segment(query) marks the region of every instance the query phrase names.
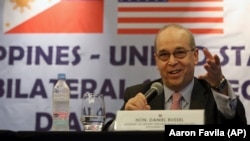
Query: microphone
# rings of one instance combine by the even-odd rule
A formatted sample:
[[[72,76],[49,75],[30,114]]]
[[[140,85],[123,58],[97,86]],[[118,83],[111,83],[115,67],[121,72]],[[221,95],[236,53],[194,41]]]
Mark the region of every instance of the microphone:
[[[151,86],[151,88],[145,93],[145,97],[146,97],[148,103],[155,97],[160,94],[162,93],[163,89],[163,87],[161,83],[159,82],[154,82]]]

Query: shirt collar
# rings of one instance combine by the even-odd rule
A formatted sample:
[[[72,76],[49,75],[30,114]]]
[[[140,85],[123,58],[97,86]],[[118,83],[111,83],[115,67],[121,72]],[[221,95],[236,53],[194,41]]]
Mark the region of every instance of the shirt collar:
[[[186,102],[190,103],[192,90],[193,88],[194,83],[194,79],[192,79],[191,83],[188,84],[185,88],[180,91],[180,92],[182,96]],[[169,99],[170,100],[171,95],[175,92],[173,91],[164,85],[164,89],[165,101],[166,103]]]

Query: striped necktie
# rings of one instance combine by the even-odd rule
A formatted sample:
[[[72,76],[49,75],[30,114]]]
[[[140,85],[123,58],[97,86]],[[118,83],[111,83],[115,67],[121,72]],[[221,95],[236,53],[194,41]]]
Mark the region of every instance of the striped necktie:
[[[176,92],[173,94],[172,95],[172,99],[171,110],[174,110],[181,109],[180,103],[181,97],[182,97],[180,93]]]

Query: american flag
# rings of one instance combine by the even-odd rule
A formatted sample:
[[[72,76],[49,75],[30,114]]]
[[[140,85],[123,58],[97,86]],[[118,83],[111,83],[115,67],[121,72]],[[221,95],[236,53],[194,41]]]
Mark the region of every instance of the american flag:
[[[166,24],[171,23],[175,23],[180,24],[189,29],[195,34],[223,34],[223,0],[118,0],[118,28],[117,30],[118,34],[154,34],[158,32],[159,28]]]

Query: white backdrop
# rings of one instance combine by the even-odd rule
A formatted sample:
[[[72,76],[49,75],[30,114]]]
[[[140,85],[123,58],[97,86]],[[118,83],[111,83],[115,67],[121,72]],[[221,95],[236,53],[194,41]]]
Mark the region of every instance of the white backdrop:
[[[62,72],[66,73],[67,81],[70,85],[71,89],[71,103],[70,128],[73,131],[81,130],[80,116],[81,98],[86,91],[101,93],[105,95],[106,108],[108,120],[115,115],[116,111],[119,110],[123,103],[123,92],[125,87],[151,79],[152,80],[159,77],[158,73],[153,61],[152,54],[152,48],[156,29],[169,22],[161,22],[150,24],[146,23],[142,24],[128,24],[121,19],[123,17],[134,15],[122,11],[118,12],[118,1],[114,0],[95,0],[102,8],[101,18],[96,19],[101,26],[96,31],[64,32],[48,32],[43,29],[39,31],[35,31],[9,30],[15,26],[21,25],[30,22],[40,15],[38,14],[60,3],[70,4],[68,0],[53,0],[52,3],[42,6],[36,3],[44,0],[27,1],[26,6],[22,5],[22,0],[13,1],[5,0],[0,2],[0,32],[0,73],[0,129],[19,131],[20,130],[51,130],[51,113],[52,109],[51,92],[58,73]],[[213,22],[206,21],[194,23],[190,22],[180,23],[189,28],[203,28],[220,29],[221,32],[213,33],[210,31],[203,33],[195,33],[197,47],[208,47],[212,53],[218,54],[221,58],[224,74],[231,83],[236,93],[240,98],[246,109],[248,123],[250,123],[250,114],[249,110],[250,100],[250,78],[249,71],[250,61],[249,57],[250,51],[250,29],[249,24],[250,0],[222,0],[211,4],[214,7],[223,7],[210,15],[206,12],[178,12],[173,15],[168,13],[164,13],[172,18],[184,15],[198,17],[202,16],[208,19],[207,15],[221,18],[221,21]],[[136,33],[131,30],[124,30],[129,33],[121,32],[123,28],[156,28],[147,32]],[[203,64],[204,57],[200,51],[200,63],[197,65],[195,74],[198,75],[204,73]],[[40,30],[45,25],[34,22],[33,26]],[[169,1],[167,6],[175,6],[175,3]],[[63,22],[66,26],[71,24],[70,20]],[[187,3],[188,6],[197,6],[196,3]],[[148,13],[143,13],[139,16],[149,17]],[[17,21],[14,13],[19,13],[19,18]],[[53,18],[50,18],[47,22],[49,27]],[[13,25],[5,21],[12,21],[17,25]],[[200,5],[208,6],[210,3],[204,3]],[[56,16],[60,17],[66,14],[66,12]],[[166,15],[158,13],[152,16]],[[82,22],[79,26],[86,28]],[[37,5],[44,8],[38,9]],[[91,7],[94,8],[100,9],[100,7]],[[76,0],[71,2],[80,2]]]

